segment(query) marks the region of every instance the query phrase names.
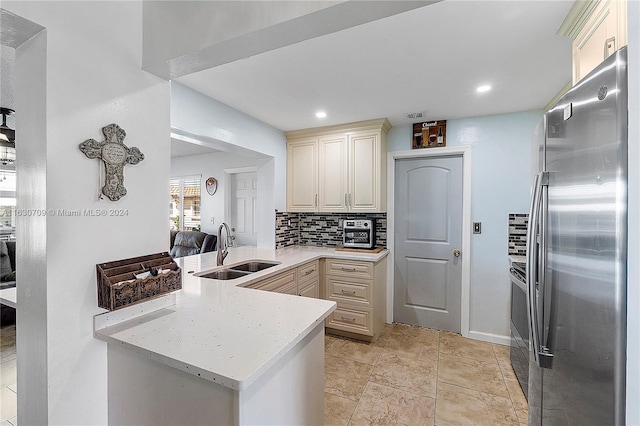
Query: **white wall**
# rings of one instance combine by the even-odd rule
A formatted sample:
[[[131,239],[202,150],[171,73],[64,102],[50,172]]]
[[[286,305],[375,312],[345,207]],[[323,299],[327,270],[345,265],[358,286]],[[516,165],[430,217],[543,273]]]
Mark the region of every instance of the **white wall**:
[[[283,132],[212,98],[178,83],[171,82],[171,131],[184,140],[244,155],[251,155],[256,153],[259,197],[257,207],[259,213],[257,243],[259,247],[275,248],[275,210],[286,210],[286,138]]]
[[[201,175],[201,228],[202,232],[216,235],[219,226],[223,221],[227,221],[225,217],[225,195],[226,177],[224,171],[225,169],[256,166],[258,160],[222,152],[215,153],[171,158],[171,177],[177,177],[193,175]],[[206,192],[205,180],[210,177],[214,177],[218,181],[217,192],[212,196]],[[214,217],[215,223],[211,224],[210,217]]]
[[[470,336],[487,340],[507,340],[509,335],[510,284],[508,270],[508,213],[527,213],[529,208],[530,150],[531,136],[536,124],[542,115],[542,111],[528,111],[519,113],[451,120],[447,122],[447,146],[471,145],[472,149],[471,198],[472,221],[482,222],[482,234],[471,236],[470,308],[469,319]],[[388,151],[402,151],[411,149],[411,125],[393,127],[388,136]]]
[[[274,194],[274,208],[284,212],[286,208],[286,194],[284,190],[286,186],[286,139],[284,132],[224,104],[203,94],[173,81],[171,85],[171,129],[179,129],[194,135],[200,136],[251,150],[274,158],[275,175],[274,180],[274,188],[284,188]]]
[[[118,217],[19,217],[18,229],[25,234],[18,242],[18,298],[18,413],[20,424],[107,424],[107,344],[93,338],[92,316],[104,311],[97,307],[95,264],[102,262],[162,251],[167,249],[167,211],[170,145],[169,138],[169,84],[141,70],[142,6],[140,2],[2,2],[2,8],[46,27],[46,36],[31,41],[16,56],[16,108],[24,112],[24,119],[17,119],[16,129],[22,137],[18,145],[19,191],[18,208],[40,206],[46,209],[121,209],[128,214]],[[117,123],[127,131],[126,145],[139,147],[146,157],[140,164],[125,166],[125,185],[129,193],[119,201],[96,201],[99,161],[87,159],[77,146],[87,138],[102,140],[101,128],[110,123]],[[46,54],[45,69],[33,69],[28,57],[38,53]],[[31,75],[47,72],[42,91],[30,80]],[[43,271],[44,276],[32,281],[34,271]],[[27,346],[34,350],[30,353],[23,351]],[[30,397],[44,395],[45,400]]]

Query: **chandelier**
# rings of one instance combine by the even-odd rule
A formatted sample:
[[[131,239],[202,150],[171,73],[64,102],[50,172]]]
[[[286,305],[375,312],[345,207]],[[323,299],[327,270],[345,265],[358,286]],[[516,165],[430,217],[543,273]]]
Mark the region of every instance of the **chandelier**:
[[[1,107],[0,112],[2,116],[2,124],[0,127],[0,164],[5,165],[13,164],[16,158],[15,143],[15,131],[7,126],[6,121],[6,117],[16,112],[12,109]]]

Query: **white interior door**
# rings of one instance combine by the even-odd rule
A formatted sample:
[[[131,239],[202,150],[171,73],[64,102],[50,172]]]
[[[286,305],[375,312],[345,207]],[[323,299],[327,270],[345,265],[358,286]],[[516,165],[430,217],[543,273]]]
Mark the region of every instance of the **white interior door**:
[[[235,173],[230,175],[231,182],[230,213],[230,218],[229,223],[237,245],[257,245],[256,216],[257,184],[257,172],[247,172],[245,173]]]
[[[461,288],[462,264],[461,257],[468,254],[460,252],[462,241],[462,156],[449,156],[432,158],[400,159],[396,161],[395,174],[395,193],[394,248],[395,252],[394,279],[394,321],[456,332],[461,332]]]

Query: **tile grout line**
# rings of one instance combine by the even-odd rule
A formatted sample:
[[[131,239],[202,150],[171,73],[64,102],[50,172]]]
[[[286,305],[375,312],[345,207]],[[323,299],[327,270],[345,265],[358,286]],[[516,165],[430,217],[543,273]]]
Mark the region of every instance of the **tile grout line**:
[[[506,382],[505,376],[502,368],[497,356],[495,348],[493,344],[492,345],[492,350],[496,359],[496,361],[498,365],[498,369],[502,378],[504,384],[506,389],[507,389],[507,393],[509,396],[509,401],[511,402],[511,406],[515,416],[516,421],[520,424],[520,419],[518,418],[517,411],[515,407],[511,393],[508,388]]]
[[[438,391],[439,375],[440,353],[441,337],[441,333],[439,329],[438,332],[438,349],[437,353],[436,374],[436,389],[434,398],[433,419],[433,425],[436,426],[436,416],[438,400]]]
[[[376,367],[380,359],[382,352],[386,349],[387,343],[385,343],[377,357],[375,362],[374,363],[361,394],[357,401],[356,405],[348,420],[347,425],[349,425],[353,416],[357,410],[365,390],[370,382],[371,378]],[[383,329],[383,333],[385,328],[389,326],[387,323]],[[381,337],[380,335],[379,338]]]

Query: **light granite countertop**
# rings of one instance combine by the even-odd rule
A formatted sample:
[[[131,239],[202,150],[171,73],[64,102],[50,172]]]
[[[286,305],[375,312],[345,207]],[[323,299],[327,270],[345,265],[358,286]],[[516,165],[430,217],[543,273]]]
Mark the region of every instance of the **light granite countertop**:
[[[195,277],[193,273],[223,268],[216,266],[216,252],[176,259],[183,272],[183,289],[167,296],[120,310],[99,315],[94,318],[94,334],[97,339],[126,347],[143,356],[230,388],[240,390],[247,388],[307,335],[335,309],[336,302],[252,289],[242,287],[319,258],[337,258],[377,262],[388,256],[388,249],[376,254],[337,251],[333,248],[321,247],[295,246],[276,250],[251,247],[230,248],[224,265],[255,259],[276,261],[282,264],[233,280],[218,280]]]

